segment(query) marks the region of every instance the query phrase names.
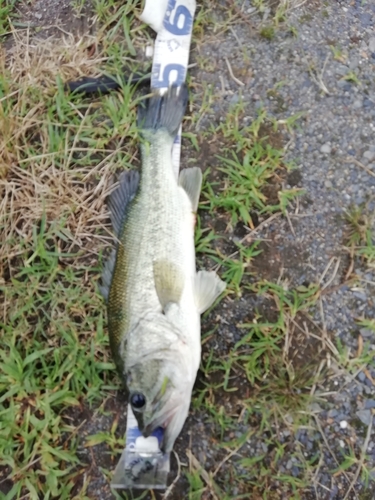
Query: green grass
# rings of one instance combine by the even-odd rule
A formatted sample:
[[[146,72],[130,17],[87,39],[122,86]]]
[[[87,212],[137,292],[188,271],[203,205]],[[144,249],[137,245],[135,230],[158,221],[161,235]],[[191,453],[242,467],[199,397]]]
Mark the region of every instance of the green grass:
[[[373,230],[374,217],[366,203],[360,206],[352,206],[346,213],[345,219],[348,225],[348,231],[347,246],[350,250],[352,257],[356,256],[369,267],[373,267],[375,259],[375,242]]]
[[[252,224],[250,211],[255,210],[260,213],[276,211],[280,210],[280,206],[277,204],[273,206],[267,205],[267,196],[261,192],[268,180],[274,176],[276,169],[280,168],[280,160],[282,153],[269,145],[256,142],[243,155],[242,159],[233,151],[229,157],[218,157],[221,161],[222,166],[218,170],[224,173],[224,186],[216,195],[217,183],[212,183],[207,186],[207,192],[205,195],[209,202],[209,208],[212,214],[215,208],[221,208],[231,215],[231,219],[234,226],[240,219],[246,224]]]
[[[61,499],[84,498],[83,470],[77,454],[78,438],[77,425],[72,417],[76,409],[96,407],[109,397],[119,386],[108,350],[104,303],[97,291],[97,281],[100,273],[102,253],[110,243],[104,200],[114,171],[132,163],[136,137],[135,115],[137,99],[132,88],[124,88],[122,99],[114,94],[93,102],[65,94],[61,80],[77,77],[68,59],[75,54],[77,68],[87,71],[85,47],[77,48],[44,44],[38,47],[27,47],[30,64],[24,72],[24,47],[20,46],[12,63],[12,77],[3,60],[0,84],[0,120],[4,133],[1,138],[1,197],[0,228],[2,244],[0,259],[1,265],[0,300],[2,309],[0,347],[0,468],[13,485],[3,498],[57,498]],[[107,445],[117,454],[120,447],[109,436]],[[65,69],[56,64],[59,54],[66,64]],[[73,488],[77,481],[82,483],[81,493]],[[32,75],[33,85],[29,84],[27,75]],[[91,436],[90,447],[98,436]],[[128,146],[122,149],[123,140]]]
[[[0,325],[4,333],[0,345],[1,361],[0,365],[1,421],[0,440],[1,462],[11,468],[11,479],[16,483],[7,498],[17,498],[26,487],[32,497],[37,498],[37,492],[44,492],[46,497],[70,498],[69,493],[74,484],[72,469],[79,462],[75,454],[75,428],[64,419],[63,408],[81,405],[83,396],[88,404],[102,398],[113,385],[112,377],[113,365],[108,359],[102,305],[85,276],[90,269],[86,265],[75,266],[74,271],[70,269],[69,257],[58,251],[55,245],[59,239],[59,227],[49,228],[45,233],[42,220],[40,230],[34,227],[35,240],[20,253],[28,265],[13,274],[11,285],[3,289],[5,304],[9,304],[6,317]],[[64,445],[72,435],[68,450]]]
[[[275,30],[273,26],[264,26],[260,31],[260,36],[270,41],[274,39],[275,35]]]
[[[218,361],[213,351],[206,355],[204,369],[206,377],[212,372],[223,371],[222,381],[218,386],[229,392],[238,391],[237,385],[230,382],[232,371],[245,377],[250,387],[256,387],[255,407],[259,406],[262,400],[276,403],[275,409],[282,412],[290,410],[292,406],[293,392],[298,393],[298,388],[308,387],[307,379],[312,375],[306,369],[307,362],[301,369],[298,377],[290,370],[289,350],[282,344],[288,331],[292,336],[293,330],[291,324],[301,312],[308,312],[316,302],[319,286],[301,287],[297,289],[287,290],[283,287],[267,281],[259,281],[251,285],[246,286],[251,292],[267,300],[268,318],[261,312],[254,310],[252,322],[248,323],[240,323],[235,326],[242,331],[241,339],[232,346],[228,355]],[[302,397],[298,396],[295,401],[296,407],[303,408],[306,404]],[[291,398],[285,397],[289,387]]]
[[[367,202],[359,206],[352,206],[346,211],[345,220],[347,226],[346,237],[346,247],[349,253],[351,261],[351,274],[347,279],[352,281],[353,285],[361,288],[370,286],[370,291],[374,283],[363,277],[363,272],[359,273],[357,271],[368,271],[374,269],[375,257],[375,241],[373,228],[374,220],[374,216]],[[349,349],[338,343],[339,356],[343,365],[352,373],[362,369],[375,369],[375,351],[372,350],[370,344],[360,339],[361,343],[357,353],[353,355]],[[362,317],[357,319],[358,328],[364,328],[375,332],[375,320],[370,318]]]
[[[0,7],[0,37],[1,37],[10,31],[10,19],[14,13],[14,9],[16,5],[19,0],[2,0]]]

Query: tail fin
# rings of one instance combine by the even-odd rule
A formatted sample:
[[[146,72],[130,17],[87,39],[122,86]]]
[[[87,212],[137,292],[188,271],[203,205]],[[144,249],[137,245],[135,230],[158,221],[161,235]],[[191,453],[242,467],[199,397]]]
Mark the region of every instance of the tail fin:
[[[154,131],[161,129],[166,129],[171,136],[175,137],[184,116],[188,99],[188,91],[187,87],[184,83],[180,88],[175,85],[170,86],[167,92],[162,95],[156,94],[149,98],[145,107],[140,106],[138,110],[138,125],[143,132],[147,130]]]

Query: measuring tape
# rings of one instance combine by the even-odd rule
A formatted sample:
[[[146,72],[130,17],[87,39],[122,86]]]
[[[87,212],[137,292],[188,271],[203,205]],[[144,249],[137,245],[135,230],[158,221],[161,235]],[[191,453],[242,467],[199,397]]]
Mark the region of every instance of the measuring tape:
[[[148,0],[141,16],[143,21],[157,28],[157,36],[154,47],[153,61],[151,79],[151,86],[152,90],[158,90],[163,94],[171,84],[175,83],[179,86],[183,84],[186,80],[190,49],[194,15],[196,6],[195,0]],[[180,127],[175,140],[172,152],[172,162],[176,176],[178,176],[180,164],[181,142],[181,135],[182,129]],[[157,4],[159,4],[159,8],[166,7],[162,24],[155,24],[155,12]]]
[[[151,82],[151,90],[164,93],[172,83],[182,85],[186,79],[190,48],[194,15],[196,7],[196,0],[146,0],[144,10],[140,19],[149,25],[158,33],[154,46]],[[150,437],[143,439],[130,405],[128,405],[126,439],[126,445],[115,471],[111,484],[113,488],[165,489],[170,468],[170,454],[163,454],[160,450],[163,438],[163,430],[159,428],[154,431]],[[181,140],[181,126],[174,141],[172,152],[172,163],[176,176],[178,176],[180,164]]]

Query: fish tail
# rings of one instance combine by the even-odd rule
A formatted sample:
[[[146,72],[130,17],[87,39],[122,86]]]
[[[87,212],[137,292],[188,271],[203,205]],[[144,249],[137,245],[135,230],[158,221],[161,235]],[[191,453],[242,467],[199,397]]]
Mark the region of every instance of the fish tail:
[[[185,83],[180,87],[174,84],[170,86],[167,92],[162,95],[156,93],[148,99],[145,106],[139,106],[138,113],[138,125],[143,136],[146,131],[154,132],[161,129],[167,130],[171,137],[175,137],[184,116],[188,99],[188,90]]]

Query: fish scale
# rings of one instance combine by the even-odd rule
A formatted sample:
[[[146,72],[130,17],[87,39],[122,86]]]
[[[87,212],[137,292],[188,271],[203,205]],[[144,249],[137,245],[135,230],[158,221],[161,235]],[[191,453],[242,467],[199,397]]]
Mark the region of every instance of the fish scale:
[[[120,237],[121,245],[123,251],[115,269],[114,284],[117,279],[117,268],[121,274],[120,281],[128,284],[121,288],[121,292],[126,319],[126,325],[122,328],[127,329],[147,310],[161,311],[161,307],[157,297],[153,280],[152,262],[156,260],[165,259],[173,257],[173,262],[182,268],[190,264],[189,272],[192,276],[195,272],[194,261],[191,256],[194,251],[191,242],[188,249],[183,243],[185,239],[192,242],[194,237],[192,224],[185,229],[185,220],[189,218],[192,210],[191,205],[185,192],[178,186],[173,173],[170,168],[170,150],[171,144],[165,144],[164,134],[159,134],[161,137],[153,143],[147,156],[145,152],[146,147],[142,147],[142,155],[145,160],[142,166],[142,172],[139,192],[134,201]]]

